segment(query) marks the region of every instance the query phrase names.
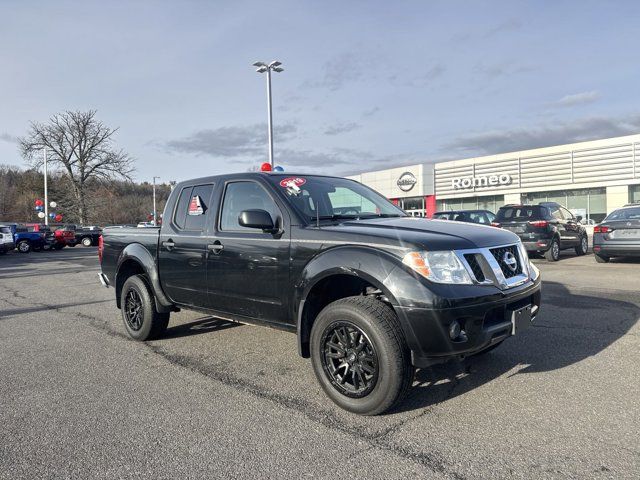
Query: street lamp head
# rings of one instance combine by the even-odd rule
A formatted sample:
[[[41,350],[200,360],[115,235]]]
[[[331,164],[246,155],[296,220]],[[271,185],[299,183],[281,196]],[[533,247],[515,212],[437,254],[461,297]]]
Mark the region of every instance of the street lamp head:
[[[267,71],[268,69],[268,67],[263,65],[263,66],[260,67],[256,69],[256,72],[261,73],[263,73]]]
[[[267,65],[263,62],[258,61],[254,63],[253,62],[253,66],[258,67],[265,66]]]
[[[278,72],[278,73],[283,71],[284,69],[281,67],[276,67],[272,68],[273,71]]]
[[[270,68],[278,67],[283,64],[279,61],[273,61],[268,65],[269,67]]]

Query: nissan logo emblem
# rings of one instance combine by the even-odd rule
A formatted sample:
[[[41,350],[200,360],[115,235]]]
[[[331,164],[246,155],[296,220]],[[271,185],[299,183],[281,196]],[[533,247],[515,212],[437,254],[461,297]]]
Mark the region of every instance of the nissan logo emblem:
[[[404,172],[397,181],[397,185],[402,191],[407,192],[411,190],[415,185],[417,181],[416,177],[410,172]]]
[[[504,264],[513,272],[515,272],[517,268],[517,261],[515,256],[510,251],[506,251],[508,252],[505,252],[502,259]]]

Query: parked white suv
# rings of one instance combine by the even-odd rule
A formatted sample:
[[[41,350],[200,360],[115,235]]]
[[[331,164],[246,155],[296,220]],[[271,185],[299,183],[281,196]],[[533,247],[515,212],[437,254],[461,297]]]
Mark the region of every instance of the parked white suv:
[[[0,254],[4,254],[9,251],[14,249],[15,247],[14,239],[12,231],[10,227],[6,226],[0,226]]]

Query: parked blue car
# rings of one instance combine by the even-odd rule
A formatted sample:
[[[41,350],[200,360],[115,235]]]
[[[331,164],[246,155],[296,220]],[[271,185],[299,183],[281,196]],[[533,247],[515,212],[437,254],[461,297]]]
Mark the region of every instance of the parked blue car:
[[[13,228],[15,246],[20,253],[28,253],[34,250],[49,249],[53,240],[52,235],[50,231],[41,229],[39,231],[34,227],[19,225],[8,225]]]

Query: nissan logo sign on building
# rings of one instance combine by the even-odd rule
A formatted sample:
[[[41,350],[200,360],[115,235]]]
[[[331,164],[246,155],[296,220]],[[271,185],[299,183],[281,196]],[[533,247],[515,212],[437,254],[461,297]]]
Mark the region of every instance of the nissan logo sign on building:
[[[407,192],[413,189],[417,181],[416,177],[410,172],[405,172],[397,179],[397,185],[402,191]]]

